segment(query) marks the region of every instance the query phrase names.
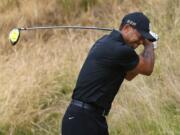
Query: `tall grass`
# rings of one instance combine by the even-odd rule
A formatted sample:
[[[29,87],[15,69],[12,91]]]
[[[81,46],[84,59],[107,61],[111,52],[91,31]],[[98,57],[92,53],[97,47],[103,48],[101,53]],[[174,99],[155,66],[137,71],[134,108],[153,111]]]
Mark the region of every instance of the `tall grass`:
[[[20,26],[49,25],[64,24],[87,25],[92,25],[118,28],[120,20],[126,13],[134,11],[143,11],[150,18],[152,27],[160,36],[159,46],[156,52],[156,62],[153,74],[149,77],[138,75],[133,81],[129,82],[125,81],[114,101],[112,109],[108,117],[109,129],[111,135],[180,135],[180,72],[179,68],[180,50],[179,44],[180,28],[180,4],[178,0],[151,0],[147,1],[143,0],[139,1],[129,0],[130,1],[116,0],[109,1],[101,0],[78,0],[74,1],[66,0],[51,0],[53,1],[43,0],[35,1],[21,0],[2,0],[0,3],[0,14],[1,18],[0,25],[0,97],[0,134],[5,135],[58,135],[60,130],[60,123],[63,114],[70,100],[72,92],[76,82],[77,76],[90,47],[98,38],[107,33],[103,32],[68,30],[64,31],[58,30],[46,30],[23,32],[17,46],[11,47],[8,41],[8,33],[13,27]]]

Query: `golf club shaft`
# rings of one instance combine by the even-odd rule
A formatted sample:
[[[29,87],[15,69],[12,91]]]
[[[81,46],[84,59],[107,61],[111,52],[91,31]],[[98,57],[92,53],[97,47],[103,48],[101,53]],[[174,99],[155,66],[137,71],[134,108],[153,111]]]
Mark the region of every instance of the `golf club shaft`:
[[[99,27],[87,26],[38,26],[36,27],[22,27],[17,29],[22,30],[30,30],[45,29],[64,29],[62,28],[66,29],[64,28],[73,29],[85,29],[96,30],[111,31],[114,29],[110,28],[103,28]]]

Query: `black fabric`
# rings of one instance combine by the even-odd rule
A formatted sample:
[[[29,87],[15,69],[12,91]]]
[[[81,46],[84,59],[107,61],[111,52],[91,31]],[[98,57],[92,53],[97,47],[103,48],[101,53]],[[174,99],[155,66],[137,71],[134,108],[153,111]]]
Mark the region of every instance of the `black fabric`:
[[[139,60],[139,58],[135,51],[130,46],[126,45],[119,31],[114,30],[108,35],[104,36],[95,43],[91,49],[79,74],[79,76],[73,94],[72,98],[75,99],[88,103],[93,104],[99,107],[106,109],[106,111],[109,111],[111,107],[111,104],[114,98],[117,93],[120,86],[123,81],[127,71],[132,70],[137,64]]]
[[[78,107],[74,105],[70,105],[67,110],[63,118],[61,132],[62,130],[62,135],[109,135],[108,130],[107,122],[105,117],[97,114],[93,112],[91,112],[85,109]]]

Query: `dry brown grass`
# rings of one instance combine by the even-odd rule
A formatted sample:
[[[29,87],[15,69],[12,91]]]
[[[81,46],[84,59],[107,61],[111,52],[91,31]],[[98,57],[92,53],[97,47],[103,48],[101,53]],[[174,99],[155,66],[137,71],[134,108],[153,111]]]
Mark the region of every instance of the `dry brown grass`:
[[[43,134],[50,135],[58,134],[60,125],[59,121],[68,104],[79,71],[89,49],[97,38],[105,34],[104,32],[84,31],[70,30],[66,31],[56,30],[23,32],[20,40],[16,47],[11,47],[7,39],[8,32],[14,27],[19,26],[68,24],[83,25],[92,25],[118,28],[121,17],[128,12],[135,11],[142,11],[150,17],[152,24],[154,30],[158,32],[160,36],[159,47],[156,51],[156,62],[154,72],[150,77],[139,76],[131,82],[125,81],[113,104],[112,110],[108,118],[110,134],[113,135],[180,135],[180,130],[179,126],[180,122],[180,73],[179,69],[180,49],[179,45],[180,27],[180,4],[178,0],[152,0],[148,1],[142,0],[131,0],[127,2],[114,0],[110,1],[100,0],[89,3],[83,3],[82,0],[73,1],[51,0],[53,1],[43,0],[35,1],[21,0],[2,0],[0,3],[0,14],[1,18],[0,25],[1,29],[0,54],[0,128],[0,134],[5,135],[33,135],[31,134],[39,135]]]

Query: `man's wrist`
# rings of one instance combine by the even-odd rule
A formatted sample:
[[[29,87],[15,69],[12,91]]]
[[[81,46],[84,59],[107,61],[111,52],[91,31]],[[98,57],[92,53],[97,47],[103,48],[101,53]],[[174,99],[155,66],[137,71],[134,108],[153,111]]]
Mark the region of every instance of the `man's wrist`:
[[[155,49],[153,43],[152,44],[144,45],[144,50],[150,50],[154,51]]]
[[[144,44],[144,48],[150,48],[148,47],[153,48],[154,48],[154,44],[152,43],[148,44]]]
[[[143,41],[143,45],[146,46],[148,46],[154,44],[152,42],[146,39]]]

